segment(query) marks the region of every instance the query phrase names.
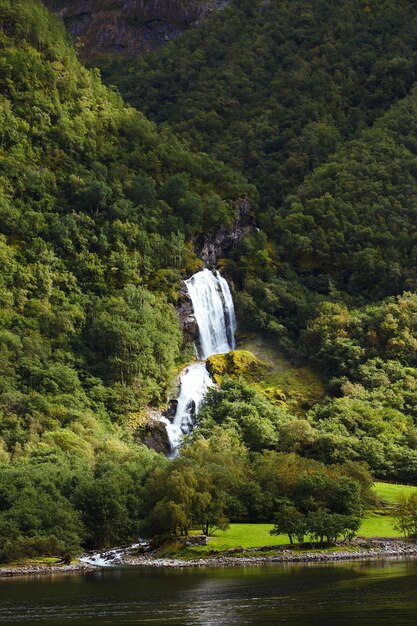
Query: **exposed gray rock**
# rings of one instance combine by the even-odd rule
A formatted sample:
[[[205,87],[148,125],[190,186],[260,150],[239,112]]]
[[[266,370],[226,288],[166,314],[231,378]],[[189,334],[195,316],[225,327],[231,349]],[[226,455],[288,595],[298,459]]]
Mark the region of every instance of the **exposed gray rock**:
[[[136,439],[148,447],[162,454],[169,454],[171,448],[166,428],[166,424],[160,419],[165,416],[164,412],[156,410],[149,409],[144,419],[136,429],[134,435]]]
[[[250,205],[248,199],[243,199],[240,204],[239,215],[231,227],[223,226],[211,237],[199,236],[195,242],[195,247],[197,254],[208,267],[215,267],[219,259],[224,258],[234,251],[239,243],[245,235],[255,228],[254,221],[250,214]]]
[[[166,418],[172,422],[175,416],[177,409],[178,404],[178,400],[176,399],[171,399],[168,403],[167,407],[163,414]]]
[[[180,324],[182,330],[185,343],[194,343],[198,341],[199,335],[199,331],[197,322],[195,318],[191,299],[184,283],[183,283],[179,293],[179,298],[176,307],[179,316]]]
[[[70,565],[34,565],[18,567],[8,567],[0,568],[0,578],[7,577],[7,578],[14,577],[37,576],[54,575],[61,574],[65,575],[72,574],[88,573],[96,570],[96,567],[91,565],[80,562],[77,562]]]
[[[214,10],[223,8],[230,0],[42,0],[48,9],[56,13],[62,17],[71,35],[80,40],[80,53],[82,57],[88,59],[101,54],[117,53],[127,56],[133,56],[156,48],[167,43],[198,22]]]
[[[189,536],[178,538],[179,542],[185,546],[189,547],[194,546],[206,546],[208,543],[209,539],[210,538],[205,535],[187,535]]]

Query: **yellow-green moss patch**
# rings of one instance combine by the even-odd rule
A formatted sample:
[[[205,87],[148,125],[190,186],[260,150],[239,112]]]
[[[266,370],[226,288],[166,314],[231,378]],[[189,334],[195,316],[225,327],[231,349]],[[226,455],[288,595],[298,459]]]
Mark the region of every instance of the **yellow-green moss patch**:
[[[302,415],[315,404],[323,399],[325,392],[323,381],[319,373],[309,365],[297,366],[293,363],[276,347],[270,338],[260,335],[252,335],[241,338],[239,342],[241,354],[251,354],[252,358],[263,364],[265,368],[257,379],[250,379],[242,372],[243,376],[256,385],[257,389],[267,397],[272,403]]]
[[[244,350],[235,350],[229,353],[211,356],[207,361],[207,368],[216,383],[220,383],[224,374],[237,378],[242,376],[247,380],[251,382],[260,382],[272,369],[272,365],[264,362],[259,359],[251,352]]]
[[[261,381],[259,388],[268,398],[272,403],[281,404],[283,400],[288,407],[298,413],[303,413],[312,407],[313,405],[322,400],[325,395],[323,383],[320,377],[309,365],[297,368],[293,367],[285,371],[273,371]]]

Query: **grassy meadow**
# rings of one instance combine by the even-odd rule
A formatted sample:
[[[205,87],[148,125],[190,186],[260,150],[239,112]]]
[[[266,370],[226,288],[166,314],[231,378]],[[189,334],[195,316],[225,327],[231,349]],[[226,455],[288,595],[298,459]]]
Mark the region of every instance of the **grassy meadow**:
[[[181,557],[190,558],[203,557],[215,552],[221,552],[227,550],[239,548],[257,548],[265,546],[278,546],[288,545],[288,538],[285,534],[277,536],[268,534],[273,524],[232,523],[227,530],[217,530],[211,538],[207,546],[175,549],[175,554]],[[364,517],[358,535],[364,537],[384,537],[393,538],[402,536],[400,532],[394,529],[393,524],[394,520],[391,514],[391,510],[401,494],[408,495],[417,490],[414,486],[377,482],[375,482],[375,490],[385,507],[374,511],[368,511]],[[171,548],[168,548],[166,554],[170,554]],[[196,530],[195,535],[201,532]]]
[[[417,491],[417,487],[408,485],[396,484],[390,483],[376,482],[374,486],[376,492],[380,499],[390,504],[395,504],[398,500],[400,495],[404,495],[408,496],[413,492]]]

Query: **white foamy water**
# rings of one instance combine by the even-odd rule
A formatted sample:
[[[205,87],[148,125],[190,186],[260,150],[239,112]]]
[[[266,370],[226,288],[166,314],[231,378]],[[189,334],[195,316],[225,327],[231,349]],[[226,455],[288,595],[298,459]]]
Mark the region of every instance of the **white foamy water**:
[[[194,314],[199,328],[199,356],[203,361],[212,355],[229,352],[236,346],[234,336],[236,328],[236,321],[233,302],[228,283],[217,271],[215,275],[207,268],[191,277],[185,283],[193,305]]]
[[[199,345],[197,350],[199,358],[205,361],[209,356],[229,352],[235,348],[236,320],[233,299],[227,282],[218,271],[214,273],[205,268],[191,277],[185,283],[192,302],[194,314],[199,330]],[[192,431],[196,416],[209,388],[214,385],[204,362],[198,362],[192,364],[185,369],[181,376],[177,409],[173,422],[164,418],[172,451],[176,454],[181,443],[182,437]]]
[[[190,365],[185,369],[181,377],[180,387],[180,391],[176,413],[172,423],[166,420],[167,426],[167,431],[171,446],[174,449],[178,448],[183,435],[190,433],[193,427],[194,419],[206,395],[209,388],[214,384],[204,362],[198,362]]]
[[[124,558],[131,552],[141,548],[143,549],[149,546],[149,542],[145,540],[138,541],[140,542],[126,547],[116,548],[82,555],[79,559],[82,563],[99,567],[111,567],[123,564]]]

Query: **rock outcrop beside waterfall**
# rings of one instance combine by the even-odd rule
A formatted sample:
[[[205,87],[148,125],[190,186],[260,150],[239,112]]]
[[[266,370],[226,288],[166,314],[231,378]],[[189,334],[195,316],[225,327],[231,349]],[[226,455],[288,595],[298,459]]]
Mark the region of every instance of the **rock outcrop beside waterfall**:
[[[42,0],[48,9],[59,14],[63,19],[70,34],[80,42],[82,58],[89,59],[99,54],[121,54],[127,56],[132,56],[152,50],[167,43],[201,20],[214,10],[223,8],[230,0]]]
[[[197,256],[201,259],[203,264],[208,267],[215,268],[219,260],[226,257],[231,254],[246,235],[255,229],[255,224],[250,212],[250,202],[244,197],[240,203],[238,215],[231,226],[223,226],[212,236],[200,235],[195,239],[194,244]],[[186,281],[183,281],[179,292],[179,296],[176,308],[178,314],[185,343],[195,343],[198,349],[199,337],[199,333],[198,324],[195,315],[192,302],[187,286]]]
[[[178,315],[185,343],[198,343],[199,333],[198,324],[194,314],[193,306],[185,281],[182,283],[176,308]]]
[[[228,256],[235,250],[242,239],[246,235],[255,228],[254,221],[250,213],[250,205],[249,200],[245,199],[241,201],[238,215],[231,227],[227,226],[222,226],[214,235],[210,236],[201,235],[197,237],[194,243],[197,254],[207,266],[215,267],[220,259]]]
[[[168,412],[148,407],[138,414],[133,414],[131,418],[130,429],[134,439],[138,443],[144,444],[149,448],[161,454],[168,454],[171,448],[166,427],[166,418]]]

